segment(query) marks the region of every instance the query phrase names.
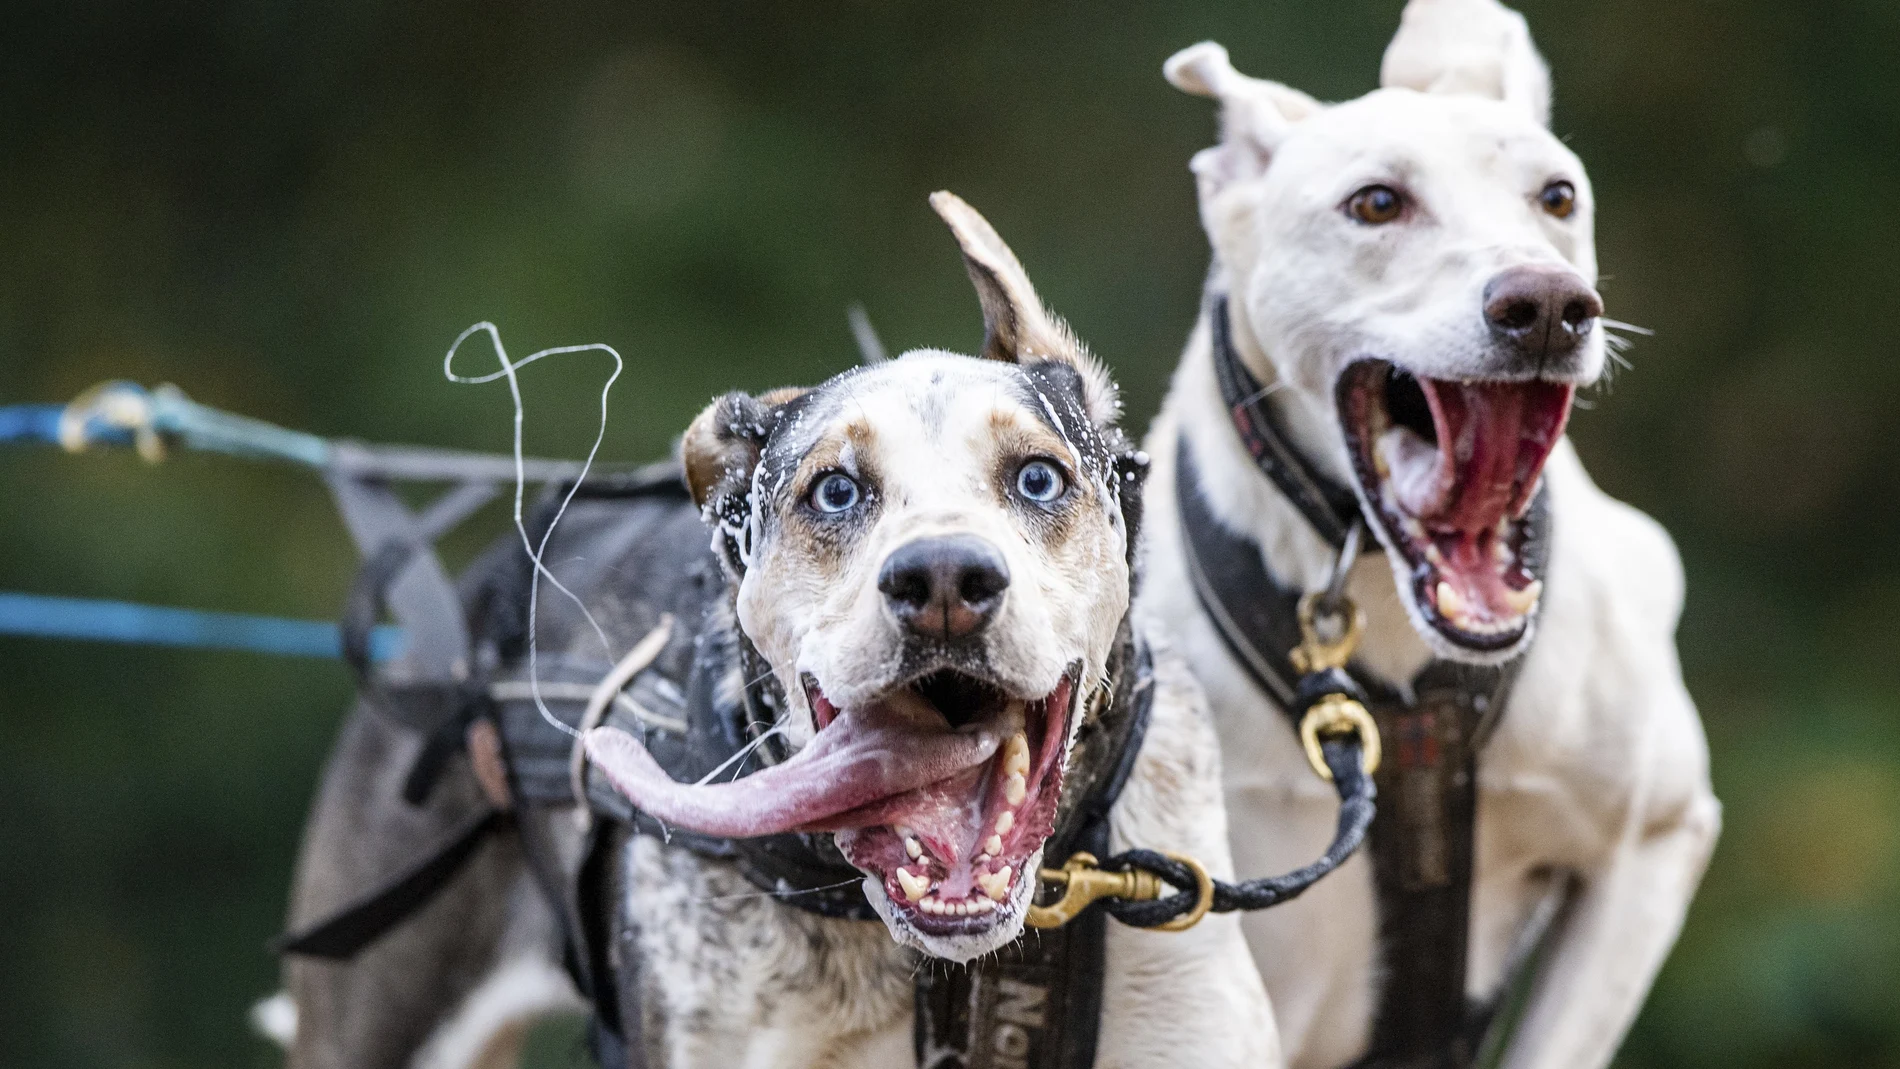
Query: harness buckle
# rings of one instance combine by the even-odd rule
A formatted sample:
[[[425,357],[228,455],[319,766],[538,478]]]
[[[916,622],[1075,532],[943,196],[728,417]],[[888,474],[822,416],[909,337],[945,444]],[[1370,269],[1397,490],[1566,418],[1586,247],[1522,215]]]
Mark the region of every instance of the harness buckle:
[[[1097,900],[1110,897],[1134,901],[1152,901],[1162,897],[1166,883],[1154,873],[1135,868],[1120,872],[1101,869],[1097,857],[1087,852],[1077,852],[1059,869],[1041,868],[1039,875],[1042,882],[1062,887],[1065,891],[1058,901],[1048,906],[1029,905],[1026,917],[1028,926],[1043,929],[1058,928],[1072,920]],[[1215,884],[1204,866],[1193,858],[1165,851],[1167,856],[1189,868],[1195,876],[1197,900],[1195,906],[1185,914],[1154,929],[1160,931],[1181,931],[1193,927],[1207,914],[1213,902]]]
[[[1382,756],[1381,737],[1375,722],[1363,704],[1343,694],[1327,694],[1307,710],[1300,722],[1299,733],[1309,764],[1322,779],[1330,782],[1335,778],[1325,760],[1321,746],[1322,737],[1357,734],[1362,747],[1361,766],[1365,775],[1371,776],[1378,770]]]

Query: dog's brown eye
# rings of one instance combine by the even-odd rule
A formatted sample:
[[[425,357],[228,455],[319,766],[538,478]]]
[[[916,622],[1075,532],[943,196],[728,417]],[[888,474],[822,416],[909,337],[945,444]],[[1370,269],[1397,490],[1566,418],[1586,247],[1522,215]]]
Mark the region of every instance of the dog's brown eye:
[[[1347,213],[1360,222],[1371,225],[1388,223],[1398,218],[1403,211],[1404,201],[1400,193],[1388,186],[1382,185],[1371,185],[1356,191],[1348,200],[1346,205]]]
[[[1560,180],[1551,182],[1543,188],[1538,197],[1539,203],[1546,212],[1554,217],[1561,219],[1570,217],[1575,209],[1575,187],[1569,182]]]

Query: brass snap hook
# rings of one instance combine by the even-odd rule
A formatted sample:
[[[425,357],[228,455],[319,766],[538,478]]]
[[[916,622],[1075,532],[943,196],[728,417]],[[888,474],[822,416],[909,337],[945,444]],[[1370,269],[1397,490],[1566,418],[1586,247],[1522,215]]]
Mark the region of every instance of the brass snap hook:
[[[1356,648],[1364,627],[1364,616],[1353,601],[1337,589],[1304,594],[1297,608],[1302,637],[1301,644],[1288,657],[1296,669],[1306,675],[1345,668]],[[1307,710],[1300,722],[1299,735],[1310,766],[1324,780],[1331,782],[1335,777],[1325,762],[1320,740],[1325,737],[1357,733],[1362,747],[1361,766],[1368,777],[1378,770],[1382,755],[1381,739],[1375,722],[1362,703],[1343,693],[1326,694]]]
[[[1356,648],[1365,624],[1364,616],[1353,601],[1342,593],[1314,592],[1303,595],[1298,604],[1298,619],[1302,636],[1301,644],[1289,654],[1293,667],[1304,675],[1346,666]]]
[[[1028,926],[1044,929],[1057,928],[1071,921],[1095,901],[1109,897],[1135,901],[1152,901],[1160,898],[1166,885],[1156,874],[1139,869],[1116,872],[1101,869],[1097,858],[1088,852],[1077,852],[1071,856],[1061,869],[1041,868],[1039,876],[1042,881],[1065,889],[1062,898],[1047,907],[1030,904],[1025,918]],[[1167,851],[1166,856],[1188,867],[1195,875],[1197,903],[1189,912],[1156,928],[1161,931],[1182,931],[1198,923],[1211,908],[1214,891],[1213,879],[1197,860]]]
[[[1321,745],[1322,737],[1357,733],[1362,745],[1361,766],[1366,776],[1376,773],[1382,758],[1382,742],[1376,723],[1361,703],[1343,694],[1331,694],[1324,697],[1307,710],[1299,725],[1300,738],[1310,765],[1323,780],[1332,781],[1334,776],[1324,757]]]

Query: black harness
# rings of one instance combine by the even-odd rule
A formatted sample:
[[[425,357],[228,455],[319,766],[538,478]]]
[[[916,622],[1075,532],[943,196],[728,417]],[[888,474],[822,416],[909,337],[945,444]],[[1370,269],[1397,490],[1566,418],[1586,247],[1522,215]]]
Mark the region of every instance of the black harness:
[[[1501,718],[1522,663],[1521,656],[1498,668],[1434,659],[1402,690],[1355,668],[1348,671],[1384,740],[1384,760],[1375,777],[1381,804],[1371,829],[1371,857],[1379,910],[1379,991],[1368,1050],[1354,1069],[1460,1069],[1471,1064],[1495,1014],[1495,1005],[1468,1005],[1465,993],[1479,754]],[[1229,651],[1258,687],[1297,723],[1308,702],[1288,655],[1302,641],[1297,612],[1302,592],[1282,585],[1265,568],[1260,546],[1221,524],[1206,503],[1190,445],[1183,436],[1177,450],[1177,491],[1189,571],[1199,600]],[[1312,468],[1277,424],[1262,388],[1242,363],[1233,344],[1226,297],[1217,295],[1210,310],[1214,369],[1234,427],[1258,467],[1328,543],[1340,548],[1360,516],[1356,496]],[[1532,505],[1524,561],[1533,574],[1543,575],[1549,527],[1548,490],[1540,489]]]

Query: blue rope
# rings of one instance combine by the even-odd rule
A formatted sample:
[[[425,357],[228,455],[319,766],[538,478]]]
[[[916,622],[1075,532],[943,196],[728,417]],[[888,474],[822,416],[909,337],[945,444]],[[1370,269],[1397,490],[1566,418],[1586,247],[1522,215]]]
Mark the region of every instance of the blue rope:
[[[245,651],[285,656],[340,658],[341,640],[337,626],[326,622],[154,606],[123,602],[0,592],[0,634]],[[381,662],[399,654],[402,641],[400,628],[379,625],[371,635],[371,657]]]
[[[35,442],[57,445],[59,441],[58,429],[63,406],[42,404],[0,405],[0,443]]]

